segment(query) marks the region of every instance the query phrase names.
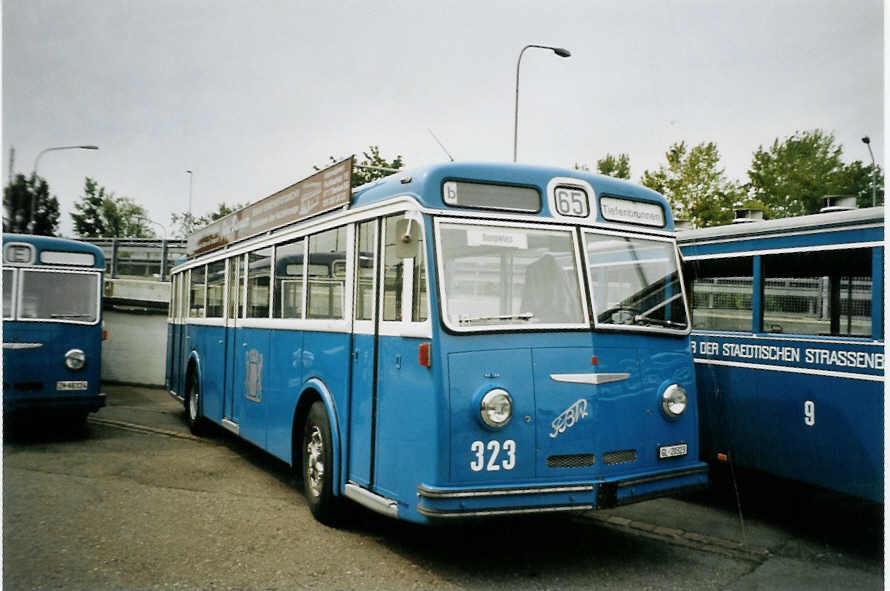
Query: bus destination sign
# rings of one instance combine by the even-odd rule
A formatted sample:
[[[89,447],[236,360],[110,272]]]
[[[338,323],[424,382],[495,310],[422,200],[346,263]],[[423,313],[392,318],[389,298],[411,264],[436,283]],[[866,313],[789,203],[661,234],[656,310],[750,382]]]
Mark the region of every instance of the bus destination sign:
[[[349,204],[351,195],[351,182],[354,156],[352,156],[295,183],[253,204],[241,209],[190,234],[187,241],[187,255],[196,255],[295,221],[310,217]]]

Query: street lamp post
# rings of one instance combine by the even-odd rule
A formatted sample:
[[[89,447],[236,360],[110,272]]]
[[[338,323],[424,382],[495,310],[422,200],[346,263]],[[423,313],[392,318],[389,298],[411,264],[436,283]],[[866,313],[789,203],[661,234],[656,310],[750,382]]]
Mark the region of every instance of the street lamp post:
[[[872,150],[870,146],[870,140],[869,136],[865,136],[862,138],[862,142],[865,143],[869,151],[872,162],[872,206],[874,207],[876,204],[876,168],[874,156]]]
[[[36,176],[40,159],[44,153],[52,151],[78,149],[89,150],[99,150],[98,146],[92,145],[74,145],[72,146],[59,146],[46,148],[40,151],[36,156],[32,170],[32,177],[36,179]],[[29,222],[29,231],[33,231],[35,225],[35,206],[36,196],[32,194]]]
[[[517,162],[518,115],[519,83],[520,66],[522,57],[525,51],[530,48],[536,48],[552,50],[557,55],[566,59],[571,56],[570,51],[564,48],[530,44],[522,48],[517,60],[516,73],[515,98],[514,127],[514,138],[513,161]]]

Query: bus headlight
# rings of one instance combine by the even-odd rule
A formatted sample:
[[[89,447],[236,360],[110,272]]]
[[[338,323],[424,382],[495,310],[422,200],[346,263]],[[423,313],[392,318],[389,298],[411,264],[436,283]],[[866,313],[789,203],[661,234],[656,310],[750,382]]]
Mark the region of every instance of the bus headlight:
[[[490,427],[496,428],[500,428],[506,425],[512,417],[513,410],[511,397],[507,391],[499,388],[488,391],[482,398],[480,408],[481,417],[484,423]]]
[[[667,417],[673,419],[679,417],[686,410],[688,398],[685,390],[680,386],[676,384],[672,384],[666,388],[662,395],[662,409]]]
[[[68,368],[72,370],[78,370],[84,367],[86,358],[85,353],[79,349],[70,349],[65,355],[65,363]]]

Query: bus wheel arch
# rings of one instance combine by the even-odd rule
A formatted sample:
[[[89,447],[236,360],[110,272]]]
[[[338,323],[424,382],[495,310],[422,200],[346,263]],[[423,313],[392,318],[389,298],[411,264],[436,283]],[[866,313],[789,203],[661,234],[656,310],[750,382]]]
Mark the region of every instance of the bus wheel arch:
[[[292,427],[292,468],[297,476],[302,482],[306,498],[313,516],[321,522],[328,525],[334,525],[337,521],[342,508],[339,476],[341,467],[339,432],[337,425],[336,410],[329,392],[319,380],[312,380],[317,383],[308,384],[302,393],[295,410]],[[310,456],[313,462],[322,462],[317,466],[309,467]],[[324,472],[320,476],[318,467]],[[322,480],[319,485],[319,476]]]

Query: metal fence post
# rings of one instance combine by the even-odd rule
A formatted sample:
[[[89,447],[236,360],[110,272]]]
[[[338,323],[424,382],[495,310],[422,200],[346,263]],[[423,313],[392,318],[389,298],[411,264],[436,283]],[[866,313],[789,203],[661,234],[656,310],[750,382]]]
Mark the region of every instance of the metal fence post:
[[[116,278],[117,267],[118,245],[117,238],[112,238],[112,245],[111,268],[111,277]]]
[[[160,281],[166,281],[167,257],[167,241],[165,237],[161,243],[161,258]]]

